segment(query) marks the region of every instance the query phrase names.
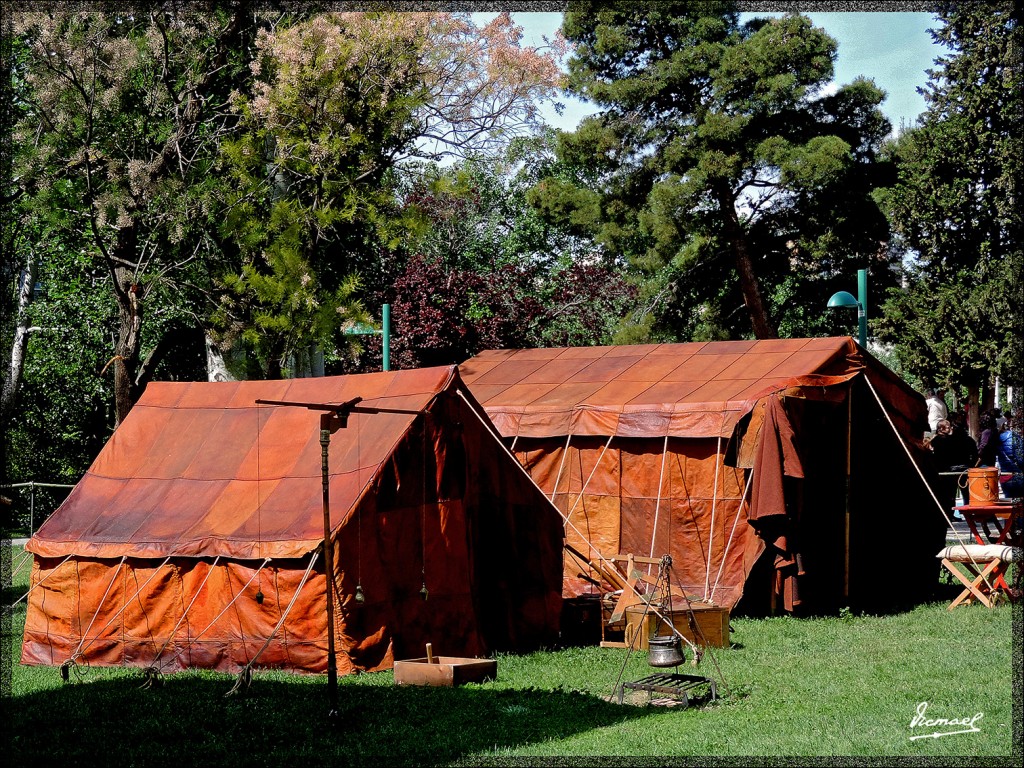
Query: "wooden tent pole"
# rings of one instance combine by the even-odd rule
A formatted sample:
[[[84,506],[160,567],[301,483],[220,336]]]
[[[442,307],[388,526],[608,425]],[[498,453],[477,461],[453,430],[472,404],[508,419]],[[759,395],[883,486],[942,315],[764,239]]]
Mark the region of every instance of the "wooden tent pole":
[[[322,497],[324,534],[322,550],[325,564],[327,635],[328,647],[327,666],[329,701],[330,706],[328,717],[336,717],[338,710],[337,683],[337,669],[335,653],[334,632],[333,579],[333,550],[331,534],[329,490],[329,446],[332,426],[336,429],[344,424],[339,424],[338,413],[324,413],[320,419],[320,441],[322,452]]]

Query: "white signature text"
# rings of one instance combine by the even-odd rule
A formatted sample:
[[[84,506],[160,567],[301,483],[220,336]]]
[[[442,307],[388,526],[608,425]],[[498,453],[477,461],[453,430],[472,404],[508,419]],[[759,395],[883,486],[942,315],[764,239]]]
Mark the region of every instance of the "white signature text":
[[[945,729],[954,728],[958,730],[944,730],[918,734],[910,737],[910,741],[925,738],[937,738],[950,735],[975,732],[980,732],[980,728],[976,727],[976,722],[985,716],[979,712],[970,717],[952,718],[930,718],[926,716],[928,701],[922,701],[917,705],[916,714],[911,720],[910,728],[941,728]]]

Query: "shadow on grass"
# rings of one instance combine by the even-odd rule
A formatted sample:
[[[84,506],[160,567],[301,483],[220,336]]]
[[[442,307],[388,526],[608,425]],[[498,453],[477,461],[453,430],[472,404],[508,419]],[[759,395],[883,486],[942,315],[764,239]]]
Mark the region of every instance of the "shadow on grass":
[[[572,691],[492,689],[487,684],[450,688],[391,685],[390,678],[363,683],[340,680],[337,717],[328,717],[328,693],[325,678],[305,678],[290,682],[256,679],[246,691],[227,697],[233,677],[207,678],[185,674],[165,676],[163,686],[143,690],[142,676],[64,684],[60,687],[9,701],[7,754],[18,764],[121,765],[311,766],[376,764],[385,765],[432,765],[464,760],[473,754],[566,737],[658,713],[657,708],[649,709],[611,703],[593,695]]]

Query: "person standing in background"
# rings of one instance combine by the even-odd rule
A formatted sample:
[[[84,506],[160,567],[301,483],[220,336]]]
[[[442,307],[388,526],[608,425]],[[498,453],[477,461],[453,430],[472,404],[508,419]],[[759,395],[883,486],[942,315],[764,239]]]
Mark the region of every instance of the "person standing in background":
[[[939,421],[948,417],[948,409],[945,400],[945,389],[939,388],[930,388],[927,392],[926,402],[927,408],[927,418],[929,427],[929,431],[933,434],[937,432],[937,426]]]
[[[967,487],[959,485],[960,475],[951,473],[964,473],[977,458],[977,448],[972,438],[966,432],[956,431],[949,420],[943,419],[938,422],[935,435],[929,442],[929,446],[932,451],[936,470],[941,473],[939,486],[944,496],[943,501],[946,508],[951,509],[956,503],[958,492],[963,491],[964,504],[969,503]]]
[[[1000,472],[1000,484],[1006,498],[1013,499],[1024,497],[1024,447],[1020,430],[1014,427],[1016,423],[1012,417],[1004,420],[1003,427],[999,434],[996,456]]]
[[[936,434],[929,444],[933,452],[936,469],[940,472],[951,472],[962,473],[956,477],[948,476],[952,481],[952,504],[957,504],[959,495],[964,505],[969,504],[969,491],[966,479],[963,475],[970,467],[974,466],[978,456],[977,444],[967,431],[963,412],[957,411],[950,414],[949,420],[941,420],[937,426]]]
[[[978,460],[977,465],[983,467],[995,467],[997,462],[997,447],[999,443],[999,434],[995,427],[994,419],[990,411],[980,413],[979,420]]]

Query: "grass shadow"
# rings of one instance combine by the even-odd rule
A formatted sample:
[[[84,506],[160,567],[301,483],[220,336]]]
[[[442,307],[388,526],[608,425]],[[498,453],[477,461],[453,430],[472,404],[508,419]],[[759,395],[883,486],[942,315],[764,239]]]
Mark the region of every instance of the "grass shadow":
[[[339,680],[338,712],[330,718],[327,686],[323,677],[301,677],[292,682],[256,678],[245,691],[227,697],[233,677],[183,673],[166,676],[161,686],[144,690],[142,675],[70,684],[16,698],[7,717],[9,755],[19,764],[47,764],[58,755],[63,766],[107,764],[142,766],[194,764],[225,766],[301,765],[305,768],[340,764],[435,765],[470,759],[473,754],[569,737],[578,733],[656,714],[655,709],[621,705],[584,692],[558,690],[489,688],[488,683],[451,688],[394,685],[371,674]],[[63,717],[40,719],[40,713],[64,712]]]

